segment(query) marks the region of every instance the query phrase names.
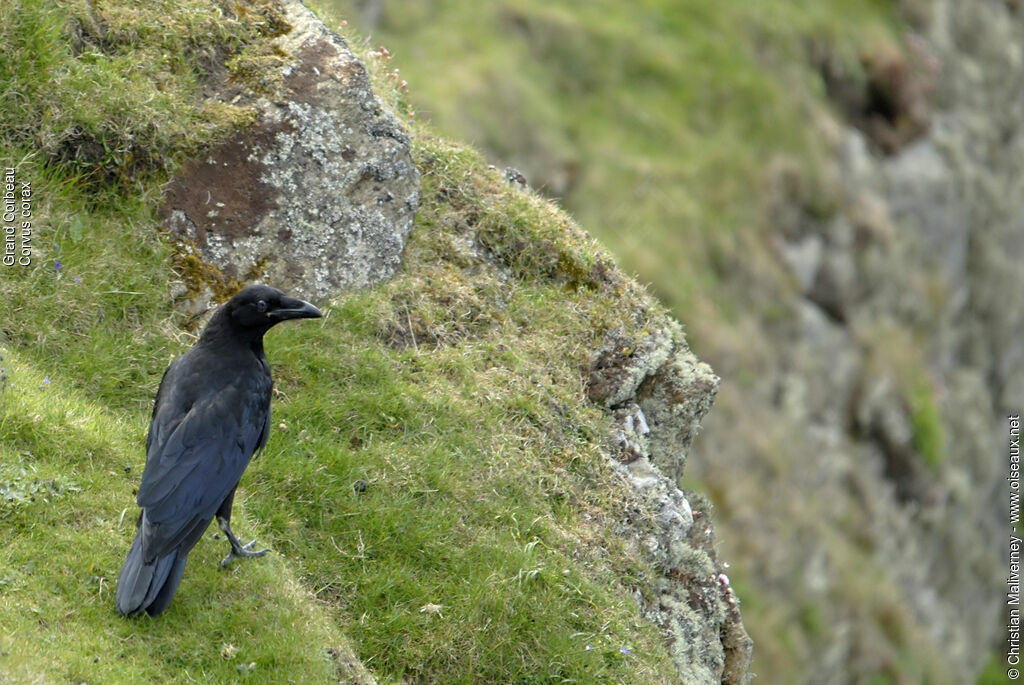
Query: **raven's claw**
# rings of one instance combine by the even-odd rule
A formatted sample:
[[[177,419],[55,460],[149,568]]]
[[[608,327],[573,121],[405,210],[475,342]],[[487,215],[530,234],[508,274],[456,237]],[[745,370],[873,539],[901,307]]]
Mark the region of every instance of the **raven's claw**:
[[[253,551],[256,539],[245,545],[242,545],[231,529],[228,523],[225,519],[218,517],[218,524],[226,536],[231,546],[231,550],[227,556],[219,563],[222,568],[226,567],[236,558],[247,558],[262,557],[270,551],[268,547],[257,551]]]
[[[249,558],[262,557],[270,551],[268,547],[254,552],[252,549],[256,541],[254,540],[245,545],[241,545],[237,544],[237,540],[229,538],[232,543],[232,548],[228,555],[220,562],[220,567],[225,568],[236,558]]]

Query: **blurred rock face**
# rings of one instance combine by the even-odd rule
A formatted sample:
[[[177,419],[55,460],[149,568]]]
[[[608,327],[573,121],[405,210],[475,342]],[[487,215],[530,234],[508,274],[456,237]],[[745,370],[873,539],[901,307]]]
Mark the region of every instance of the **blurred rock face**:
[[[263,279],[300,296],[318,300],[348,287],[369,285],[389,278],[397,269],[418,201],[419,175],[411,160],[408,137],[395,117],[381,104],[372,91],[366,70],[340,37],[330,31],[298,1],[281,2],[281,34],[274,41],[276,52],[253,70],[264,74],[260,81],[242,86],[233,78],[214,79],[210,86],[221,101],[250,106],[256,111],[256,123],[186,167],[167,189],[162,208],[165,226],[178,241],[178,250],[217,268],[225,280]],[[184,274],[196,308],[202,310],[209,295],[200,274]]]
[[[764,604],[790,608],[744,612],[765,672],[795,657],[805,664],[799,683],[858,683],[884,673],[896,681],[970,683],[1001,639],[1001,602],[997,589],[1004,582],[1006,415],[1019,413],[1024,397],[1024,308],[1010,300],[1024,290],[1024,114],[1018,99],[1024,79],[1024,17],[1014,3],[940,1],[902,4],[915,20],[901,47],[865,57],[871,93],[843,90],[840,78],[830,89],[840,118],[818,123],[836,153],[826,175],[837,199],[832,211],[811,211],[812,200],[798,192],[783,196],[773,222],[775,252],[790,278],[785,317],[764,324],[763,374],[741,395],[730,388],[724,360],[707,355],[726,380],[691,464],[697,476],[719,495],[719,534],[737,565],[747,566]],[[801,637],[787,653],[775,653],[758,639],[795,622]],[[743,483],[757,477],[756,489]]]

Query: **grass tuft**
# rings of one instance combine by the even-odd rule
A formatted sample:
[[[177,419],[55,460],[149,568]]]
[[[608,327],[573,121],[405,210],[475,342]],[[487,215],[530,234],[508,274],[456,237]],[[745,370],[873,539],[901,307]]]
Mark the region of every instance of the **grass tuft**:
[[[202,83],[220,77],[218,65],[264,35],[272,35],[286,29],[273,20],[272,3],[261,0],[246,2],[171,1],[94,3],[78,0],[55,3],[39,0],[11,0],[0,8],[0,133],[6,144],[38,150],[49,162],[61,164],[66,174],[105,188],[144,193],[148,175],[166,173],[188,155],[251,120],[251,115],[242,108],[202,100]]]

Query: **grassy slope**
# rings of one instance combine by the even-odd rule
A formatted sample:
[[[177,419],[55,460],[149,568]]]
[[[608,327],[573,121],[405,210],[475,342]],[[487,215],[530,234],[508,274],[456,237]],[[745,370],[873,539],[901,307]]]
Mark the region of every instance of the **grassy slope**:
[[[831,636],[844,629],[829,617],[848,616],[867,646],[858,678],[942,682],[948,679],[928,628],[901,606],[902,591],[863,543],[864,523],[857,513],[836,521],[814,497],[788,501],[776,519],[802,532],[788,537],[815,542],[780,543],[778,536],[745,536],[766,507],[779,508],[756,473],[801,469],[804,426],[789,425],[772,410],[762,380],[769,357],[758,344],[773,326],[786,327],[786,303],[794,297],[791,276],[780,271],[763,232],[779,210],[828,217],[835,202],[836,181],[816,176],[816,162],[829,146],[823,89],[809,58],[822,43],[855,74],[859,56],[900,49],[898,5],[911,12],[918,3],[781,0],[758,3],[722,2],[564,3],[521,0],[493,3],[339,2],[332,3],[360,30],[365,26],[355,5],[383,6],[371,45],[386,44],[395,56],[386,68],[398,68],[411,85],[407,99],[442,131],[482,146],[492,158],[521,167],[535,185],[556,184],[567,173],[576,174],[563,202],[617,254],[627,269],[638,271],[686,323],[697,352],[711,361],[725,380],[711,419],[723,428],[719,444],[746,445],[752,467],[711,473],[699,489],[716,494],[724,553],[736,562],[733,577],[743,590],[745,620],[758,646],[754,671],[774,682],[814,681],[813,665],[834,646]],[[912,406],[914,443],[929,469],[943,461],[943,427],[915,331],[903,328],[872,331],[865,344]],[[806,546],[822,549],[839,561],[832,581],[841,590],[825,600],[804,586],[773,593],[760,569],[771,548],[791,551],[794,578],[804,571]],[[717,450],[708,461],[725,461]]]
[[[345,672],[339,657],[351,637],[361,659],[382,678],[432,682],[671,681],[672,670],[657,632],[638,617],[628,590],[651,571],[627,555],[604,523],[616,514],[615,482],[596,447],[608,432],[607,417],[584,401],[581,367],[608,327],[641,334],[648,314],[644,294],[615,275],[595,280],[589,273],[602,254],[565,216],[534,196],[510,190],[477,156],[417,133],[416,157],[424,173],[423,203],[402,273],[386,286],[335,300],[323,321],[275,329],[267,343],[277,382],[274,434],[264,455],[248,472],[236,504],[237,529],[276,550],[269,558],[220,571],[215,567],[225,544],[211,532],[196,548],[173,607],[157,620],[124,621],[113,611],[113,584],[132,533],[134,491],[143,463],[143,440],[153,391],[167,362],[192,343],[170,308],[170,248],[159,240],[154,205],[165,170],[246,113],[196,106],[197,76],[213,45],[230,53],[259,40],[260,12],[220,21],[206,4],[105,3],[97,16],[84,3],[23,1],[0,8],[5,84],[0,119],[0,162],[34,184],[34,265],[0,271],[0,348],[7,380],[0,403],[0,679],[17,681],[166,682],[173,678],[229,683],[248,676],[263,682],[328,682]],[[500,264],[481,259],[474,246],[485,246]]]
[[[756,643],[754,671],[773,682],[814,682],[813,665],[831,647],[819,599],[813,595],[758,596],[760,564],[771,557],[767,548],[802,549],[771,535],[748,535],[761,511],[780,506],[763,487],[757,469],[800,469],[801,430],[780,421],[759,381],[772,358],[759,343],[772,326],[786,326],[785,302],[794,296],[791,275],[782,272],[763,233],[775,210],[828,216],[837,191],[835,181],[817,176],[817,161],[829,152],[819,124],[826,104],[820,78],[807,59],[818,40],[856,72],[859,51],[894,41],[896,3],[792,0],[751,3],[707,0],[578,3],[520,0],[495,3],[448,2],[427,4],[389,0],[372,31],[371,45],[386,44],[409,87],[408,99],[441,131],[474,141],[493,157],[524,169],[533,184],[552,183],[566,165],[578,167],[576,182],[564,195],[565,205],[617,255],[626,269],[638,272],[687,325],[695,351],[713,364],[724,381],[711,417],[722,429],[721,444],[742,445],[752,456],[751,471],[695,486],[715,498],[723,551],[735,563],[731,575],[744,601],[744,620]],[[866,631],[884,635],[864,650],[882,666],[865,665],[879,677],[944,680],[925,631],[894,609],[899,591],[879,581],[870,550],[859,549],[855,519],[834,527],[811,498],[795,498],[776,519],[818,541],[842,560],[835,585],[845,590],[830,600]],[[915,401],[915,428],[924,454],[937,455],[934,445],[941,441],[931,404]],[[364,25],[359,2],[333,2],[357,29]],[[731,504],[750,515],[730,527]],[[794,573],[803,569],[803,555],[794,553]],[[929,397],[910,381],[915,400]],[[890,346],[878,346],[888,360],[896,356]],[[910,362],[920,366],[915,347]]]
[[[758,228],[770,189],[765,184],[766,168],[782,159],[798,159],[806,171],[825,150],[807,119],[820,104],[822,85],[806,59],[814,41],[824,42],[855,71],[860,48],[891,33],[894,4],[885,0],[773,0],[758,3],[712,0],[647,0],[638,4],[604,0],[582,3],[523,0],[483,3],[461,0],[436,4],[401,0],[370,4],[381,8],[376,26],[366,28],[361,1],[319,0],[350,19],[355,31],[370,31],[372,45],[385,44],[395,56],[391,63],[409,83],[409,101],[445,135],[474,143],[493,157],[523,169],[533,186],[547,188],[630,269],[652,284],[659,297],[695,325],[688,313],[695,304],[720,297],[722,280],[718,272]],[[810,204],[831,202],[811,172],[804,199]]]

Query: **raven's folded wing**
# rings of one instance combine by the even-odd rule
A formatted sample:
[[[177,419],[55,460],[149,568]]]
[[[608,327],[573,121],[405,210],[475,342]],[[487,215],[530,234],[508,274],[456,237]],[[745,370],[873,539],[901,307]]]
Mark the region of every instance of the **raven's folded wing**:
[[[194,544],[221,504],[237,485],[252,456],[265,440],[269,420],[270,380],[259,382],[261,377],[250,376],[253,382],[227,384],[202,394],[187,408],[169,398],[159,396],[151,424],[146,465],[136,501],[146,512],[142,529],[144,556],[147,562],[176,548],[187,540]]]

